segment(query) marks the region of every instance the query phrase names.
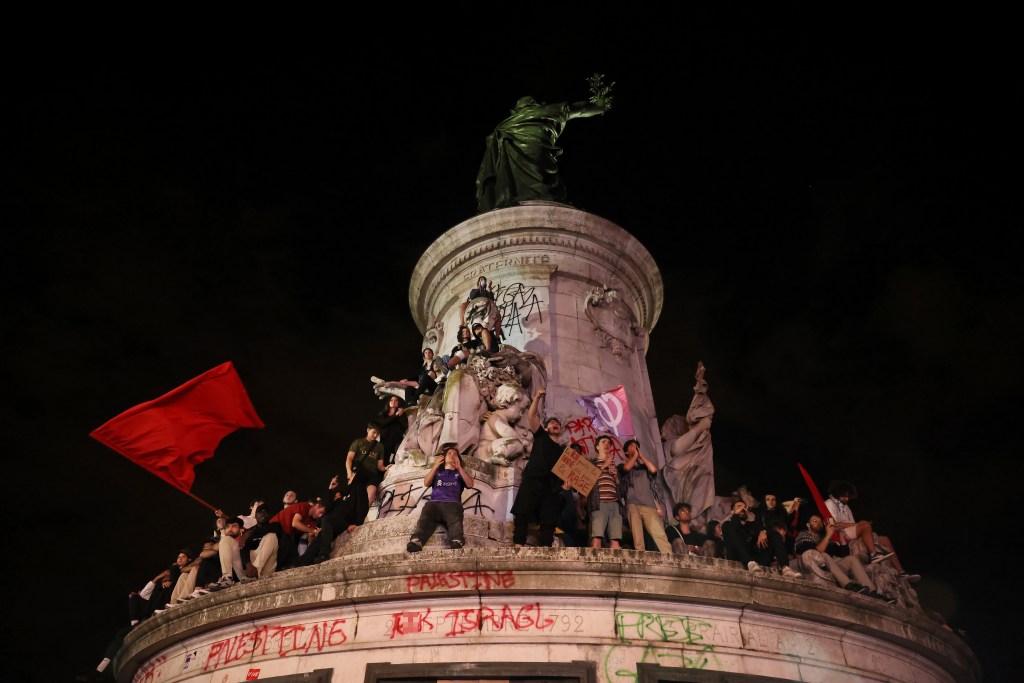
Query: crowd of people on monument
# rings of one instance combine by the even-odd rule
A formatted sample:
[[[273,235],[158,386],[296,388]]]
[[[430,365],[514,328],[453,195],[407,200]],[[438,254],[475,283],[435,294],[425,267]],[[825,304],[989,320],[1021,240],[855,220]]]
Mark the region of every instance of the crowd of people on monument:
[[[888,586],[921,578],[904,570],[889,538],[876,534],[870,522],[857,519],[848,505],[857,492],[850,482],[833,482],[825,504],[828,514],[801,515],[801,498],[783,502],[772,492],[755,501],[744,486],[731,497],[731,508],[716,515],[699,483],[673,490],[670,466],[687,453],[697,459],[710,448],[708,437],[713,411],[699,364],[694,399],[683,434],[665,442],[665,467],[633,437],[620,444],[611,434],[599,433],[586,443],[566,437],[561,419],[545,411],[546,387],[534,387],[524,419],[532,439],[528,454],[519,463],[520,483],[511,507],[513,546],[609,548],[734,561],[749,572],[831,582],[850,591],[894,604],[896,596],[885,592],[870,567],[890,564]],[[110,663],[128,632],[144,620],[215,592],[263,579],[276,573],[328,561],[340,536],[353,537],[379,504],[379,490],[396,464],[414,417],[473,358],[489,359],[501,350],[501,316],[494,304],[493,285],[480,277],[463,307],[455,344],[449,353],[436,357],[432,348],[424,348],[418,368],[405,379],[389,382],[373,377],[374,389],[386,404],[347,449],[340,469],[321,494],[300,498],[295,491],[286,491],[278,505],[257,498],[238,516],[215,511],[215,530],[194,548],[183,548],[170,553],[172,561],[129,598],[129,625],[115,633],[98,667],[78,680],[111,679]],[[466,461],[475,454],[461,450],[458,441],[443,441],[423,464],[425,495],[405,551],[421,552],[439,528],[444,528],[449,549],[465,548],[463,495],[477,484]],[[586,496],[552,472],[568,447],[587,458],[600,472]],[[502,402],[500,389],[492,399],[496,407],[515,399]],[[679,501],[679,490],[687,491],[693,498]],[[518,440],[496,431],[492,436]]]

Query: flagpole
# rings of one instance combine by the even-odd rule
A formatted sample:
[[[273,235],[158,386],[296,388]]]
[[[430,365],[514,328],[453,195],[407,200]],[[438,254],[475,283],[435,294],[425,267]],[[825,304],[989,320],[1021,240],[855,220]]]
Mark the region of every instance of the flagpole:
[[[219,508],[216,507],[188,491],[182,490],[184,489],[179,489],[195,500],[211,510],[216,513]]]
[[[797,465],[807,485],[811,492],[812,496],[821,515],[826,524],[833,518],[825,503],[823,498],[818,488],[805,468],[798,461]],[[838,542],[839,538],[838,532],[833,532],[833,540]]]

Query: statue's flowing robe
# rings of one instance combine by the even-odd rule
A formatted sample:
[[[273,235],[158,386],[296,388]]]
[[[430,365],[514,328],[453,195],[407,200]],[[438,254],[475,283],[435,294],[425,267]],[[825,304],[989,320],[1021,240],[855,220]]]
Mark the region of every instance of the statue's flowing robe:
[[[670,488],[675,502],[688,502],[691,506],[692,515],[695,520],[703,516],[715,503],[715,494],[712,439],[710,429],[701,431],[695,438],[693,428],[701,419],[714,416],[714,407],[707,394],[707,382],[701,377],[694,388],[694,396],[685,418],[692,430],[668,443],[668,461],[664,469],[664,477]]]
[[[566,192],[558,174],[557,159],[563,151],[555,144],[571,116],[570,106],[565,103],[552,104],[535,104],[517,108],[510,116],[500,123],[486,139],[485,153],[477,178],[477,199],[479,213],[497,208],[508,207],[524,200],[544,200],[565,202]]]

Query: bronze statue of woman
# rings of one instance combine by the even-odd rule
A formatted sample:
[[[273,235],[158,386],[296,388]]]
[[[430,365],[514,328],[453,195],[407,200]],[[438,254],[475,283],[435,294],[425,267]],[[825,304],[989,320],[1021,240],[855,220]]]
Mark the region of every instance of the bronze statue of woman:
[[[603,75],[595,74],[588,80],[591,95],[588,100],[574,103],[541,103],[528,96],[519,99],[509,117],[502,121],[486,139],[485,154],[476,180],[478,213],[514,205],[522,200],[545,200],[563,202],[567,199],[565,188],[558,175],[557,159],[563,151],[555,144],[569,120],[602,114],[611,108],[610,89],[615,84],[603,85]]]

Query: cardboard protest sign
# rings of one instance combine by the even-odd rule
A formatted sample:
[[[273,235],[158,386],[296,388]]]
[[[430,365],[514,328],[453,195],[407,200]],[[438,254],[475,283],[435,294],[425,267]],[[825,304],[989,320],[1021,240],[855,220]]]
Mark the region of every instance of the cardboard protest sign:
[[[585,496],[589,494],[600,475],[600,469],[571,447],[567,447],[558,460],[552,470],[554,474]]]

